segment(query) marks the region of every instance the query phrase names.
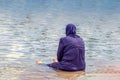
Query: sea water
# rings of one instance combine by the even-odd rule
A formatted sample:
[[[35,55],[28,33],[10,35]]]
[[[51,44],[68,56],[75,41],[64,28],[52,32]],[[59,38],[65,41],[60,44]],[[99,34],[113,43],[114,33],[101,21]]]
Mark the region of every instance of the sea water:
[[[119,15],[120,11],[119,12],[120,6],[120,1],[118,0],[0,0],[0,80],[76,80],[78,76],[79,77],[81,76],[81,73],[71,73],[53,70],[53,69],[48,67],[45,65],[37,65],[35,61],[40,58],[44,64],[52,63],[52,59],[56,57],[58,45],[60,37],[66,36],[65,35],[65,28],[66,24],[71,23],[75,24],[77,27],[77,34],[81,36],[85,42],[86,54],[86,74],[90,72],[95,71],[99,69],[104,67],[105,64],[109,64],[112,62],[118,64],[120,60],[120,54],[119,56],[120,50],[120,13]],[[82,74],[83,77],[85,75],[83,74]]]

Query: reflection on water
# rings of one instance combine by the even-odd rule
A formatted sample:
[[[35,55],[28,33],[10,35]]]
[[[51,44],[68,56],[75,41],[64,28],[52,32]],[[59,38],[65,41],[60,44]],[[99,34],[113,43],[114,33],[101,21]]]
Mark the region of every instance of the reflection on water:
[[[21,77],[22,80],[48,80],[46,79],[53,80],[76,80],[80,78],[78,77],[82,77],[86,74],[85,73],[84,71],[72,72],[68,72],[56,70],[49,70],[52,68],[49,68],[44,65],[45,66],[39,66],[39,68],[37,69],[33,69],[33,68],[26,72],[28,74],[23,74]],[[33,72],[30,72],[31,71]]]
[[[27,0],[14,0],[10,2],[9,0],[0,0],[0,55],[0,80],[74,80],[74,79],[78,80],[83,78],[84,74],[81,72],[72,72],[72,73],[60,71],[56,71],[46,66],[36,65],[35,63],[36,59],[41,58],[44,63],[51,63],[53,57],[56,57],[56,54],[59,38],[66,35],[64,33],[65,25],[68,23],[73,23],[78,26],[77,27],[78,31],[77,33],[82,36],[85,42],[86,46],[86,59],[87,65],[86,74],[85,78],[90,80],[89,74],[87,73],[98,71],[96,70],[100,70],[105,66],[103,65],[108,64],[107,68],[104,70],[106,71],[108,67],[114,65],[111,69],[115,67],[120,65],[118,65],[120,57],[120,55],[118,55],[120,51],[120,25],[119,4],[120,3],[118,0],[110,1],[102,1],[104,0],[97,1],[93,0],[91,4],[88,4],[91,1],[85,0],[69,0],[69,2],[67,0],[56,1],[48,0],[28,0],[31,2],[27,2]],[[110,3],[112,5],[107,5]],[[93,78],[90,79],[93,80]],[[86,6],[87,3],[88,5]]]
[[[80,78],[78,77],[81,77],[85,75],[85,72],[84,71],[72,72],[67,72],[61,71],[57,71],[56,73],[58,77],[68,80],[76,80]]]

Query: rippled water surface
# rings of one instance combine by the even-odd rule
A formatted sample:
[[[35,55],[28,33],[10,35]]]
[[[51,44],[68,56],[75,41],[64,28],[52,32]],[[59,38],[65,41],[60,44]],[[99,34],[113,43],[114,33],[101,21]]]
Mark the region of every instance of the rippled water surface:
[[[119,0],[113,0],[107,1],[109,0],[103,1],[104,0],[99,1],[95,0],[91,1],[83,0],[59,0],[61,1],[55,0],[28,0],[15,0],[0,0],[0,80],[78,80],[82,77],[83,77],[85,73],[83,72],[74,72],[72,73],[60,71],[56,71],[44,65],[38,65],[34,62],[39,58],[46,64],[52,62],[52,58],[56,57],[57,48],[59,40],[60,37],[65,36],[65,28],[66,24],[70,23],[74,23],[77,27],[77,33],[84,39],[86,47],[86,61],[87,65],[86,70],[86,74],[90,72],[93,72],[106,66],[107,64],[113,67],[120,67],[119,63],[120,55],[119,56],[120,50],[120,16],[119,11],[120,7],[119,4],[120,4]],[[91,79],[87,79],[86,77],[86,80],[93,80]],[[91,2],[90,4],[88,3]]]

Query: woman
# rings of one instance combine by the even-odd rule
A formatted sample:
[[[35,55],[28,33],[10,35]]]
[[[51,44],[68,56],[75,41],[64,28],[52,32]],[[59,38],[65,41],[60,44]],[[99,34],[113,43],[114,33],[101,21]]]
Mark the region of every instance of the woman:
[[[53,68],[67,71],[78,71],[85,70],[85,49],[84,42],[82,38],[80,36],[76,35],[76,26],[72,24],[68,24],[66,27],[66,37],[61,38],[59,42],[58,50],[57,55],[57,60],[54,59],[54,62],[50,64],[48,64],[48,66]],[[40,61],[37,61],[38,64]]]

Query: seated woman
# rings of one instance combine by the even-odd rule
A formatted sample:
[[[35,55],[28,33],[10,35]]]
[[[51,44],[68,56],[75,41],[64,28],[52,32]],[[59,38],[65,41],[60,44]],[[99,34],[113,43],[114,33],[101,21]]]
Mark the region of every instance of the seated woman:
[[[68,24],[66,27],[66,37],[64,37],[60,39],[57,53],[57,59],[58,60],[54,59],[54,62],[50,64],[48,64],[48,66],[56,69],[67,71],[80,71],[85,70],[85,64],[86,66],[85,59],[85,49],[84,42],[82,38],[80,36],[76,35],[76,26],[72,24]],[[38,60],[37,62],[38,64],[41,63],[41,60]]]

